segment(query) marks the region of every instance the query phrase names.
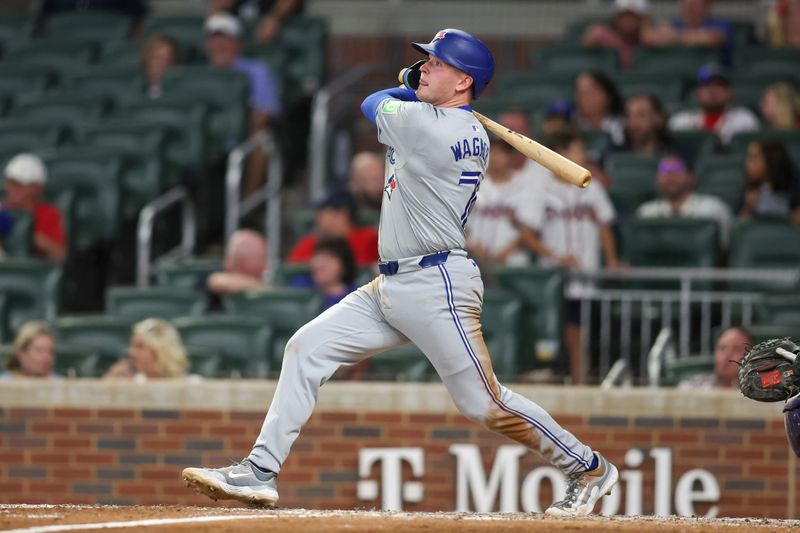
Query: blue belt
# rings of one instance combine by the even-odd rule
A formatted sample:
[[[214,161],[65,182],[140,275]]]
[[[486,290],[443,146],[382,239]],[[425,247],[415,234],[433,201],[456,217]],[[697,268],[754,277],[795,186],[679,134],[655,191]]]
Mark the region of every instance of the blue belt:
[[[423,269],[443,264],[447,261],[450,251],[445,251],[427,255],[422,257],[418,264]],[[388,261],[380,262],[378,266],[380,273],[389,276],[397,274],[399,267],[399,262],[395,260],[396,261]]]

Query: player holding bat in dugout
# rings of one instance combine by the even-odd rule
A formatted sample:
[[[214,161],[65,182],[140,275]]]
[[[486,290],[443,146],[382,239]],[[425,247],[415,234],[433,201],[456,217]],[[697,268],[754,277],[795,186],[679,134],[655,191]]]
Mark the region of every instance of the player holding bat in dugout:
[[[566,495],[547,509],[550,515],[583,515],[591,513],[597,501],[611,490],[618,480],[617,468],[558,424],[542,407],[498,383],[483,339],[480,319],[484,287],[477,264],[467,257],[464,227],[487,167],[489,140],[482,124],[472,112],[471,103],[486,88],[494,73],[493,55],[483,42],[462,30],[448,29],[438,32],[430,43],[413,43],[414,48],[428,56],[426,61],[413,67],[420,73],[415,88],[392,88],[369,95],[361,105],[364,115],[377,126],[378,141],[387,146],[385,194],[382,203],[379,231],[380,275],[298,330],[287,344],[276,392],[257,441],[248,457],[233,466],[222,468],[186,468],[182,475],[189,485],[211,497],[274,506],[278,500],[277,477],[295,439],[313,411],[320,388],[341,365],[352,365],[383,351],[413,342],[427,355],[462,415],[535,451],[565,473],[569,481]]]

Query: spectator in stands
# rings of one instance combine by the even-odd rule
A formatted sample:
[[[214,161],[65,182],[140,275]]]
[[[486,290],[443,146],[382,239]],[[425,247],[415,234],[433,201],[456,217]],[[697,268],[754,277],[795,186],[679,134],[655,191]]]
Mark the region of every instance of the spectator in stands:
[[[112,366],[104,376],[106,378],[143,380],[162,378],[178,378],[185,377],[189,366],[189,362],[179,334],[175,328],[167,321],[155,318],[149,318],[134,325],[127,357],[120,360]]]
[[[531,227],[521,226],[521,237],[524,243],[538,254],[542,266],[560,266],[565,268],[592,271],[600,269],[601,250],[607,268],[616,269],[623,267],[618,259],[616,244],[611,225],[615,218],[615,211],[603,187],[592,181],[586,189],[580,189],[559,180],[548,171],[539,175],[535,183],[534,202],[530,207],[529,217],[526,221]],[[568,299],[565,308],[565,343],[569,357],[571,379],[574,384],[584,383],[586,370],[582,365],[579,297],[589,288],[582,282],[571,282],[566,291]],[[586,165],[588,158],[583,140],[577,131],[566,130],[547,136],[545,145],[580,165]]]
[[[4,209],[26,211],[31,213],[34,219],[34,249],[37,256],[56,262],[63,262],[67,254],[63,217],[59,209],[54,205],[44,202],[42,198],[47,179],[47,171],[45,165],[38,156],[27,153],[22,153],[15,156],[9,161],[4,170],[5,178],[6,199],[3,203]]]
[[[696,97],[701,109],[686,110],[675,114],[669,121],[669,129],[675,131],[700,130],[713,132],[717,135],[723,145],[727,145],[735,134],[759,129],[759,122],[755,115],[747,108],[730,106],[734,98],[734,93],[730,85],[730,79],[726,70],[716,64],[708,64],[700,68],[697,73],[697,82]]]
[[[772,5],[767,16],[767,40],[772,47],[785,47],[800,48],[800,0],[776,0]]]
[[[161,85],[164,72],[179,62],[179,47],[177,42],[173,39],[165,35],[154,35],[148,39],[144,46],[140,63],[146,79],[146,95],[150,98],[159,98],[163,93]]]
[[[574,91],[575,111],[574,120],[579,129],[583,131],[599,130],[608,133],[614,145],[621,145],[624,141],[624,124],[621,116],[623,109],[623,102],[613,81],[604,73],[596,71],[582,73],[576,78]]]
[[[628,98],[625,103],[625,143],[619,150],[639,155],[654,156],[662,155],[671,150],[669,135],[666,125],[667,119],[666,113],[660,100],[651,94],[637,94]]]
[[[543,121],[541,125],[541,134],[546,136],[560,130],[569,129],[573,123],[575,110],[573,103],[567,100],[554,100],[549,104]]]
[[[324,308],[326,309],[336,304],[357,288],[355,284],[357,269],[353,255],[347,240],[339,237],[324,237],[318,240],[309,264],[310,268],[310,277],[307,281],[301,278],[293,281],[291,285],[300,288],[312,287],[324,296]]]
[[[533,190],[535,177],[522,172],[517,172],[513,165],[514,154],[518,152],[500,138],[491,138],[488,172],[479,189],[477,199],[470,213],[466,227],[467,243],[470,255],[481,263],[488,266],[492,264],[520,266],[529,263],[529,257],[520,238],[520,225],[533,225],[528,220],[531,216],[531,206],[535,203]]]
[[[376,152],[363,151],[356,154],[351,161],[349,181],[349,191],[358,204],[359,209],[379,211],[384,193],[385,179],[384,157]]]
[[[749,332],[740,327],[732,327],[722,333],[716,343],[714,353],[714,372],[699,374],[683,380],[678,383],[678,387],[687,389],[724,388],[738,388],[738,375],[739,367],[737,363],[741,360],[748,346],[752,344],[752,338]]]
[[[303,0],[212,0],[211,14],[226,11],[237,16],[241,19],[248,22],[258,20],[253,40],[258,43],[265,43],[273,41],[278,34],[286,19],[302,11]]]
[[[712,0],[680,0],[681,18],[670,23],[665,23],[648,26],[644,31],[642,37],[643,44],[647,46],[675,46],[720,48],[722,53],[720,59],[725,65],[730,66],[733,40],[733,27],[728,21],[711,17]]]
[[[760,113],[765,125],[773,129],[788,130],[800,128],[800,96],[793,86],[787,82],[780,82],[770,85],[765,89],[760,102]]]
[[[695,193],[696,180],[694,175],[683,158],[676,154],[668,154],[661,158],[658,166],[657,183],[660,197],[640,205],[635,215],[640,218],[672,218],[670,217],[714,220],[718,223],[721,242],[724,248],[727,244],[733,217],[727,205],[716,196]],[[738,184],[731,184],[732,188]]]
[[[287,261],[297,263],[304,263],[310,261],[319,238],[328,237],[337,237],[344,238],[348,241],[357,265],[362,268],[372,266],[378,261],[377,238],[377,230],[373,227],[358,227],[357,207],[355,201],[349,193],[342,191],[335,191],[316,206],[315,225],[313,232],[301,238],[290,252]],[[387,189],[392,186],[386,185]]]
[[[650,8],[648,0],[615,0],[614,5],[616,14],[610,23],[599,23],[589,26],[585,31],[582,37],[582,44],[587,47],[602,47],[615,49],[618,54],[620,63],[625,71],[633,66],[633,56],[634,48],[642,43],[642,33],[649,23],[648,13]]]
[[[266,64],[259,60],[243,57],[242,26],[236,17],[227,13],[216,13],[208,18],[205,24],[206,38],[206,51],[211,65],[222,68],[229,68],[245,74],[249,78],[250,90],[250,116],[248,134],[252,135],[263,130],[274,123],[281,110],[278,87],[275,77]],[[266,165],[266,157],[262,150],[255,150],[248,159],[243,188],[244,197],[257,190],[264,180]]]
[[[268,266],[268,254],[267,243],[263,236],[255,231],[247,229],[240,229],[233,233],[227,243],[222,271],[212,273],[200,282],[211,296],[210,308],[215,309],[221,308],[220,296],[264,289],[268,287],[264,280],[264,276]]]
[[[745,171],[747,181],[743,206],[739,214],[741,218],[762,217],[788,218],[794,225],[800,225],[800,183],[794,173],[791,161],[782,143],[775,141],[755,141],[748,144]]]
[[[55,343],[53,330],[48,323],[39,321],[26,322],[20,329],[14,341],[12,349],[8,354],[5,363],[5,370],[0,376],[0,380],[15,378],[58,378],[62,377],[54,371],[55,359],[54,347]]]

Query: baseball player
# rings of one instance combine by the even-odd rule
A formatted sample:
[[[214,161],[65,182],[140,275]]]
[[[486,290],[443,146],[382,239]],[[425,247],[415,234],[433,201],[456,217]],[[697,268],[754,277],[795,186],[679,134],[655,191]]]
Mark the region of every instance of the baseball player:
[[[565,498],[553,504],[546,512],[556,515],[589,514],[600,497],[609,492],[618,480],[618,471],[611,463],[559,426],[540,406],[498,384],[482,334],[480,320],[484,287],[476,263],[466,256],[464,228],[487,164],[489,144],[486,132],[471,112],[471,99],[479,97],[493,76],[494,62],[488,47],[471,35],[457,29],[440,30],[429,44],[412,43],[414,48],[428,56],[420,68],[419,89],[391,88],[368,96],[361,105],[363,113],[377,126],[378,140],[387,146],[385,194],[382,205],[379,231],[380,275],[301,328],[288,342],[276,391],[259,436],[247,459],[227,468],[186,468],[182,475],[189,485],[209,496],[274,507],[278,500],[276,479],[295,439],[314,408],[320,386],[342,365],[351,365],[385,350],[413,342],[428,356],[462,414],[471,419],[541,454],[566,474],[570,481]]]

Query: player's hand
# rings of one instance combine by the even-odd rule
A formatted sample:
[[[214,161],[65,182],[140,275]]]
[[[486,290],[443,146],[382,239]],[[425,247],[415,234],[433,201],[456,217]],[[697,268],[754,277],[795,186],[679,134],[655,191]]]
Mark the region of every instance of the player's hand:
[[[420,68],[427,60],[420,60],[412,65],[401,70],[398,75],[398,80],[402,85],[403,87],[414,90],[418,90],[421,75]]]

